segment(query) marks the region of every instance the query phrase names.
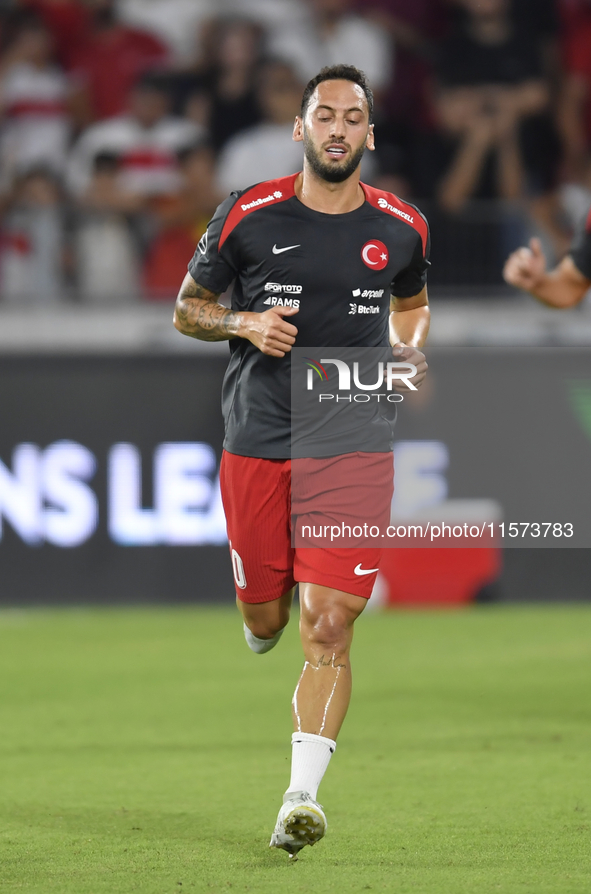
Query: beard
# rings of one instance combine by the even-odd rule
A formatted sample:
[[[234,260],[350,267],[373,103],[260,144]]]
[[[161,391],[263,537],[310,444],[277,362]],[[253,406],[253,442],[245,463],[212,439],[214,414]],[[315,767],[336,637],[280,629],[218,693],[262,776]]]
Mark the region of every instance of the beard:
[[[343,182],[351,176],[357,169],[360,163],[366,147],[364,143],[344,164],[338,161],[328,161],[323,158],[322,154],[322,150],[317,150],[306,131],[304,129],[304,155],[310,167],[319,178],[331,183],[338,183]]]

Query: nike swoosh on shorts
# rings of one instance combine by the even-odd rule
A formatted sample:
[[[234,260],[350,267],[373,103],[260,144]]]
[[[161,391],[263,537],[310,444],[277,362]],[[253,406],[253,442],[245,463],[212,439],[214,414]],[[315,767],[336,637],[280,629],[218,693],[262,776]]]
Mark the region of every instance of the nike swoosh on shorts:
[[[277,248],[276,244],[275,243],[272,250],[274,255],[280,254],[298,247],[300,247],[300,245],[293,245],[282,248]]]
[[[355,575],[360,576],[366,575],[377,572],[380,569],[371,569],[365,570],[361,568],[361,563],[359,563],[354,570]]]

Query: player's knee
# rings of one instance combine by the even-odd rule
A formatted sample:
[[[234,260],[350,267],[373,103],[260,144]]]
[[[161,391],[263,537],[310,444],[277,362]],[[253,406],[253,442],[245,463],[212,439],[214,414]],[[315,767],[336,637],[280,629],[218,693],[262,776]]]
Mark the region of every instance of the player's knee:
[[[346,648],[349,640],[350,620],[347,613],[336,607],[326,610],[320,610],[314,613],[309,613],[303,626],[308,640],[314,645],[327,650],[340,651]]]

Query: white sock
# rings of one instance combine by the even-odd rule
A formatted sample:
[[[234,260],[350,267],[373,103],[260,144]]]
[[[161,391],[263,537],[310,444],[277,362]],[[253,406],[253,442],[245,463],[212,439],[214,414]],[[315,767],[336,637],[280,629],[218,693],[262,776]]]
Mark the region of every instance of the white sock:
[[[275,636],[269,639],[264,639],[256,637],[244,622],[244,633],[247,644],[253,652],[260,654],[266,653],[276,646],[280,639],[283,633],[285,628],[281,629]]]
[[[316,800],[318,789],[336,747],[336,742],[323,736],[307,733],[294,733],[292,737],[292,754],[291,777],[289,787],[284,796],[284,802],[296,793],[303,792],[308,792],[312,799]]]

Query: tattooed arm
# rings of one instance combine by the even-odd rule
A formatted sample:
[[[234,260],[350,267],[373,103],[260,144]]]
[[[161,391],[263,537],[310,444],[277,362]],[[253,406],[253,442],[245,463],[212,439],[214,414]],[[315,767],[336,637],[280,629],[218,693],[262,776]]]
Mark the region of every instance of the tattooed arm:
[[[184,280],[177,298],[174,315],[174,325],[181,333],[190,336],[206,341],[218,341],[227,340],[234,337],[238,334],[238,315],[218,302],[219,294],[213,292],[195,282],[189,273]]]
[[[264,353],[276,357],[282,357],[292,349],[297,333],[297,328],[282,318],[298,312],[295,308],[283,307],[274,307],[263,313],[236,312],[221,305],[218,300],[219,294],[213,292],[195,282],[191,275],[187,273],[177,298],[174,316],[174,326],[183,334],[205,341],[222,341],[237,337],[246,338]]]

